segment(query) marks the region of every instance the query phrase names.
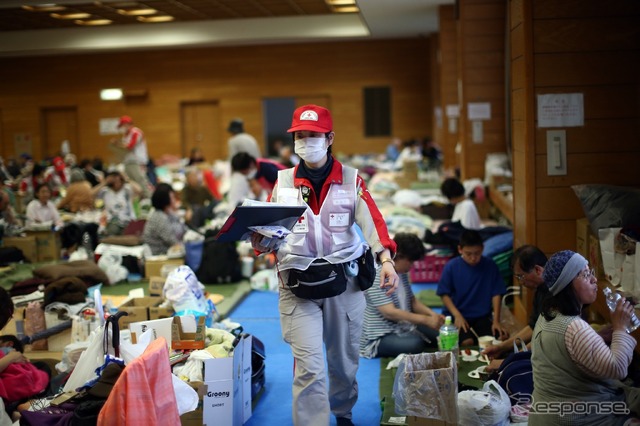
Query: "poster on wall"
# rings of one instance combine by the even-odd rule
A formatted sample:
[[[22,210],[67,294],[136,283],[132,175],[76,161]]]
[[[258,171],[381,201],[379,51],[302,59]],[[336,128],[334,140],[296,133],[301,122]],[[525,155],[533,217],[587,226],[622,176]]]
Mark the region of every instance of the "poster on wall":
[[[539,128],[564,127],[575,127],[584,125],[584,102],[582,93],[566,93],[562,94],[546,94],[537,96],[537,116]]]
[[[470,121],[483,120],[491,120],[491,104],[487,102],[477,103],[468,103],[467,107],[468,111],[468,118]]]
[[[29,133],[13,133],[14,148],[14,152],[18,155],[25,153],[33,157],[32,135]]]
[[[434,114],[437,128],[442,128],[443,126],[443,112],[441,107],[435,107],[434,110]]]
[[[447,117],[451,118],[455,118],[459,117],[460,113],[459,109],[459,105],[455,104],[449,104],[451,105],[446,105],[445,112]]]
[[[118,128],[119,118],[103,118],[99,120],[99,131],[101,136],[108,135],[113,135],[118,134]]]

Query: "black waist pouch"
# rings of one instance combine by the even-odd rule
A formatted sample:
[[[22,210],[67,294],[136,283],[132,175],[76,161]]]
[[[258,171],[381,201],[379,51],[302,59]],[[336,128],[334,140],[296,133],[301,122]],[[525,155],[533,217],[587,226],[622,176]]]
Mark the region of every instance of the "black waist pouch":
[[[358,265],[358,269],[357,282],[361,290],[364,291],[371,287],[375,279],[376,273],[375,263],[371,249],[368,249],[361,257],[357,259]]]
[[[346,290],[347,280],[343,264],[332,264],[323,260],[316,260],[304,271],[296,269],[290,269],[287,284],[295,296],[305,299],[320,299],[333,297],[343,293]]]

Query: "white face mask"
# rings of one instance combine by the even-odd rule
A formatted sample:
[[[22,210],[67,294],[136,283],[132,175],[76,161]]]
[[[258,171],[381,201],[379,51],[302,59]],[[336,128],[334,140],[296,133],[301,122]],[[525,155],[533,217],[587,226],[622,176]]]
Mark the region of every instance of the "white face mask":
[[[257,173],[257,169],[253,169],[245,176],[249,179],[254,179],[256,177]]]
[[[294,149],[295,153],[305,161],[311,163],[318,163],[327,155],[327,147],[325,146],[326,138],[323,137],[319,138],[314,138],[308,137],[301,139],[295,140],[295,145]]]

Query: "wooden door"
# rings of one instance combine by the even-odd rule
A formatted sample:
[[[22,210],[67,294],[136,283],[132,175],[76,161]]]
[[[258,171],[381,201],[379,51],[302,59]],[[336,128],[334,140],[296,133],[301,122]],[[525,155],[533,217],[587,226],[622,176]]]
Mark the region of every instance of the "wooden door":
[[[223,141],[218,137],[221,133],[220,124],[220,115],[219,106],[217,101],[200,101],[196,102],[181,102],[182,139],[181,144],[182,156],[189,157],[190,153],[193,148],[199,148],[202,152],[206,161],[210,163],[218,159],[224,159],[226,154],[226,148]]]
[[[78,139],[77,118],[77,107],[49,107],[41,109],[43,130],[41,153],[44,158],[60,155],[63,142],[68,140],[70,152],[74,154],[79,158],[83,155],[80,149],[80,144]],[[37,154],[37,149],[34,149],[34,154]]]

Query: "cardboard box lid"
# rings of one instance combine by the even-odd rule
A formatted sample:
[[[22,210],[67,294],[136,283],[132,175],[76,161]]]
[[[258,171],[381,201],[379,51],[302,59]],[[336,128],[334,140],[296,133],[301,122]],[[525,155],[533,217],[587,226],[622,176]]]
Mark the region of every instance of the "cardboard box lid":
[[[144,296],[146,297],[134,298],[128,300],[119,306],[118,307],[119,310],[130,307],[148,307],[155,306],[159,305],[162,301],[162,297],[158,297]]]

